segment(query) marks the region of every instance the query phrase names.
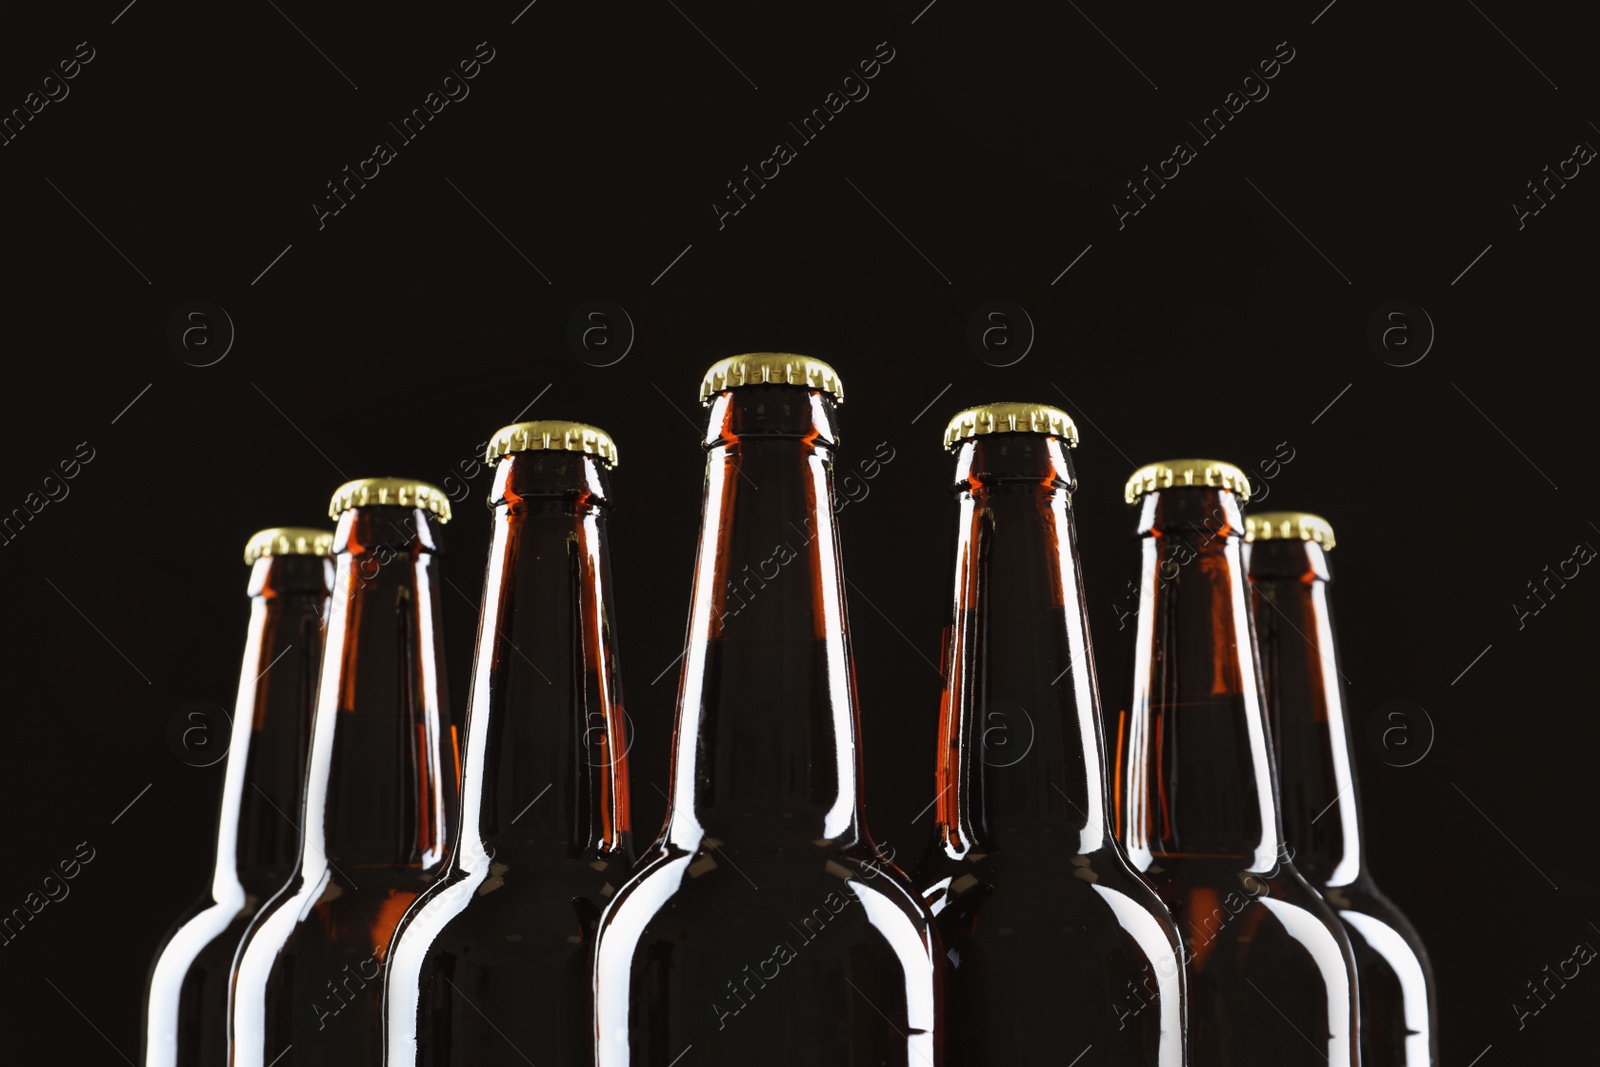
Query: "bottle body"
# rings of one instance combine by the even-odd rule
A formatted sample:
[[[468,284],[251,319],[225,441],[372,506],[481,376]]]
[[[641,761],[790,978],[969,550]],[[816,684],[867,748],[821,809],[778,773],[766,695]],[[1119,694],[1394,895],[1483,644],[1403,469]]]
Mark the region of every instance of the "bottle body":
[[[236,963],[237,980],[229,1019],[236,1067],[268,1067],[279,1055],[299,1065],[381,1064],[382,1035],[381,1020],[382,976],[389,944],[396,922],[432,879],[386,867],[328,865],[314,878],[299,878],[269,904],[250,928]]]
[[[1083,1065],[1183,1065],[1182,961],[1177,932],[1165,906],[1134,872],[1111,832],[1103,741],[1071,504],[1074,478],[1062,438],[1041,433],[993,432],[962,442],[957,453],[958,538],[952,615],[946,631],[935,836],[915,878],[934,910],[946,951],[947,1042],[950,1062],[975,1066],[1076,1060]]]
[[[1438,1061],[1434,979],[1426,951],[1410,921],[1377,889],[1365,860],[1351,734],[1328,591],[1331,574],[1323,544],[1295,537],[1258,539],[1247,548],[1254,617],[1279,774],[1285,834],[1299,868],[1340,917],[1352,943],[1358,975],[1362,1056],[1365,1067],[1432,1065]]]
[[[1060,848],[1062,857],[1058,864],[999,854],[943,864],[925,861],[918,874],[933,889],[948,881],[945,899],[932,901],[950,965],[944,978],[948,1063],[989,1065],[1080,1060],[1080,1064],[1184,1064],[1184,1027],[1181,956],[1166,908],[1112,847],[1083,854],[1074,834],[1064,841],[1039,831],[1031,836],[1040,849]]]
[[[1326,887],[1321,892],[1344,924],[1353,947],[1358,980],[1361,1020],[1360,1040],[1364,1067],[1439,1064],[1435,985],[1431,963],[1418,933],[1403,913],[1365,876],[1344,887]]]
[[[599,1064],[668,1066],[693,1045],[695,1061],[710,1064],[939,1064],[936,960],[940,954],[930,912],[909,883],[870,839],[859,813],[860,764],[853,673],[832,498],[833,406],[827,393],[797,385],[751,385],[719,393],[712,402],[702,531],[680,687],[669,816],[660,839],[603,913],[596,952],[595,993]]]
[[[1184,941],[1189,1017],[1189,1061],[1199,1067],[1236,1064],[1349,1065],[1359,1063],[1355,974],[1350,941],[1332,911],[1295,868],[1282,839],[1270,737],[1259,693],[1259,677],[1241,559],[1243,519],[1233,491],[1201,485],[1148,491],[1140,500],[1141,592],[1132,700],[1117,729],[1119,824],[1130,858],[1167,905]]]
[[[310,732],[312,697],[322,645],[322,619],[332,581],[332,562],[321,555],[265,555],[253,561],[250,588],[252,608],[225,771],[215,869],[209,892],[187,912],[162,945],[147,981],[142,1062],[148,1067],[219,1067],[228,1063],[227,1010],[234,955],[254,915],[291,877],[298,852],[298,834],[277,809],[297,811]]]
[[[239,951],[229,1024],[234,1067],[266,1067],[290,1051],[296,1064],[360,1065],[382,1062],[381,979],[392,933],[403,913],[442,870],[456,817],[458,756],[445,724],[445,685],[439,648],[437,519],[418,508],[387,504],[352,508],[342,514],[335,538],[336,570],[301,819],[302,841],[299,869],[286,887],[259,913]]]
[[[596,1012],[599,1063],[666,1065],[692,1047],[705,1064],[732,1065],[755,1062],[792,1067],[822,1063],[911,1065],[942,1062],[936,1050],[934,962],[928,947],[933,938],[925,907],[886,858],[868,846],[776,840],[743,846],[703,839],[689,848],[668,842],[619,894],[604,916],[597,953]],[[777,837],[791,828],[754,822],[748,830]]]
[[[1190,1063],[1198,1067],[1223,1067],[1237,1064],[1358,1065],[1354,972],[1350,943],[1326,904],[1303,878],[1286,863],[1254,871],[1240,866],[1237,856],[1217,861],[1166,856],[1143,873],[1170,910],[1184,940]]]
[[[594,1061],[591,958],[598,913],[632,866],[626,763],[628,742],[613,633],[614,617],[605,512],[610,509],[606,472],[594,457],[569,451],[516,451],[499,460],[491,502],[495,515],[464,748],[462,841],[445,875],[416,902],[397,932],[385,990],[387,1061],[392,1067],[553,1063],[576,1066]]]

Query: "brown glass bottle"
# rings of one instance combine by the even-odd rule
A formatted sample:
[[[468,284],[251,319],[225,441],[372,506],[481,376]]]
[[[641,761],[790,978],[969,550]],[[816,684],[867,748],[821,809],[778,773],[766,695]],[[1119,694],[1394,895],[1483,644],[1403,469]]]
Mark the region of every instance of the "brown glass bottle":
[[[945,632],[935,838],[915,877],[935,912],[949,963],[945,991],[948,1063],[978,1066],[1045,1063],[1179,1067],[1184,1063],[1181,947],[1167,908],[1133,871],[1112,834],[1097,689],[1071,505],[1075,478],[1068,450],[1078,437],[1069,415],[1048,406],[1010,403],[975,408],[955,416],[946,432],[946,446],[956,449],[957,543],[953,612]]]
[[[856,696],[832,491],[839,379],[825,363],[799,356],[756,353],[715,364],[701,387],[710,410],[703,520],[681,678],[669,811],[662,836],[602,914],[596,954],[596,1025],[601,1066],[688,1064],[921,1067],[940,1062],[935,961],[942,955],[930,912],[902,874],[878,852],[862,821]]]
[[[380,1064],[382,1056],[381,979],[392,931],[406,909],[443,869],[456,820],[459,754],[448,726],[438,600],[440,527],[450,516],[445,494],[423,483],[394,479],[368,479],[345,484],[334,496],[336,568],[315,712],[304,800],[298,821],[302,831],[299,866],[291,881],[257,916],[239,950],[229,1022],[234,1067],[269,1067],[272,1063],[339,1067]]]
[[[222,1067],[228,1063],[227,1007],[233,959],[247,926],[260,907],[290,879],[298,853],[298,833],[280,812],[299,809],[311,721],[312,699],[323,642],[322,621],[332,583],[331,532],[302,528],[274,528],[259,532],[248,540],[244,561],[252,567],[249,585],[251,611],[223,783],[213,875],[209,892],[190,910],[164,941],[147,980],[141,1061],[147,1067]]]
[[[1374,884],[1362,848],[1360,804],[1335,631],[1329,601],[1330,570],[1326,552],[1335,544],[1332,528],[1318,516],[1297,512],[1270,512],[1248,517],[1246,556],[1264,687],[1276,755],[1284,832],[1299,870],[1333,907],[1344,924],[1354,950],[1360,998],[1360,1043],[1364,1067],[1427,1067],[1438,1060],[1432,966],[1413,926]]]
[[[524,1067],[528,1062],[578,1066],[593,1063],[594,1041],[590,958],[598,913],[632,866],[626,757],[628,742],[616,651],[607,526],[616,449],[605,432],[579,423],[542,421],[507,426],[489,441],[487,462],[497,464],[490,502],[494,518],[464,745],[461,836],[448,870],[410,909],[394,939],[385,981],[386,1059],[394,1067]]]
[[[1359,1062],[1355,975],[1350,943],[1337,917],[1294,867],[1283,845],[1270,736],[1259,693],[1259,676],[1241,558],[1246,477],[1236,467],[1211,460],[1183,460],[1143,467],[1129,481],[1124,497],[1139,507],[1140,597],[1130,706],[1118,718],[1117,819],[1128,855],[1168,906],[1184,939],[1190,1063],[1198,1067],[1349,1067]]]

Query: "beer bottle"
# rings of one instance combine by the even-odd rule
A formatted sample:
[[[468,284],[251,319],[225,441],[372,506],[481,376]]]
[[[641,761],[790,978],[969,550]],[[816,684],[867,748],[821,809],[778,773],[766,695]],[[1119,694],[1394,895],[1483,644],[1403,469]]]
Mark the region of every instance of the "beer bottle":
[[[252,568],[248,588],[251,610],[226,763],[211,887],[166,939],[153,964],[146,989],[142,1061],[145,1067],[221,1067],[228,1063],[227,1006],[234,954],[250,921],[261,906],[290,879],[298,853],[298,833],[282,813],[298,810],[310,733],[312,698],[323,641],[322,620],[332,582],[331,532],[301,528],[272,528],[255,533],[245,545],[245,563]]]
[[[1358,1063],[1355,975],[1349,941],[1333,912],[1299,874],[1283,845],[1271,742],[1259,692],[1259,676],[1241,561],[1246,475],[1230,464],[1207,460],[1179,460],[1142,467],[1128,480],[1124,499],[1138,507],[1141,547],[1140,594],[1130,707],[1117,720],[1118,818],[1126,851],[1169,908],[1184,939],[1190,1062],[1197,1067],[1270,1064],[1274,1067],[1346,1067]]]
[[[1267,512],[1247,517],[1245,549],[1264,688],[1276,753],[1284,829],[1298,868],[1342,919],[1354,950],[1358,978],[1361,1054],[1365,1067],[1425,1067],[1437,1062],[1433,975],[1424,947],[1411,924],[1374,884],[1363,855],[1359,799],[1328,587],[1331,577],[1327,553],[1336,544],[1332,527],[1319,516],[1298,512]]]
[[[839,379],[828,364],[798,355],[761,353],[724,359],[707,371],[700,396],[710,409],[702,524],[681,677],[669,810],[662,836],[601,915],[595,981],[599,1065],[668,1067],[688,1052],[697,1064],[923,1067],[940,1062],[935,961],[942,955],[929,909],[871,838],[862,819],[856,694],[833,498]]]
[[[934,910],[950,964],[946,979],[947,1045],[951,1062],[974,1065],[1061,1063],[1181,1067],[1183,1060],[1182,963],[1177,931],[1166,908],[1133,871],[1111,831],[1098,694],[1071,506],[1076,480],[1068,450],[1077,443],[1077,429],[1067,413],[1044,405],[1000,402],[956,414],[945,433],[945,447],[956,451],[955,491],[959,506],[953,608],[945,633],[934,841],[915,878]]]
[[[395,1066],[592,1064],[594,1047],[590,958],[598,913],[633,864],[625,754],[628,746],[616,652],[607,526],[616,449],[609,435],[593,426],[543,420],[504,427],[488,442],[486,463],[496,466],[492,492],[493,526],[465,737],[460,843],[444,877],[419,898],[400,924],[385,980],[387,1062]]]
[[[234,1067],[268,1067],[282,1057],[297,1065],[351,1067],[382,1062],[381,979],[391,935],[405,910],[442,870],[456,822],[458,757],[455,735],[448,731],[437,563],[441,525],[450,518],[448,498],[435,487],[409,480],[382,478],[348,482],[333,495],[335,579],[318,688],[300,829],[300,865],[288,885],[257,915],[239,950],[229,1021]]]

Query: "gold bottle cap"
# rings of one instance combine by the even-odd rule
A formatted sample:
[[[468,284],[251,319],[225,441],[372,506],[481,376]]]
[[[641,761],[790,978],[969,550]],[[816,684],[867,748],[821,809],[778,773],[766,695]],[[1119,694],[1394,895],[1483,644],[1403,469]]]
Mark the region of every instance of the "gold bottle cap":
[[[1070,448],[1078,444],[1078,430],[1068,413],[1052,406],[1019,402],[998,402],[970,408],[960,412],[951,419],[944,432],[944,448],[949,450],[962,441],[981,435],[996,433],[1031,433],[1048,434],[1062,438]]]
[[[1151,491],[1176,487],[1208,487],[1225,489],[1234,493],[1242,504],[1250,498],[1249,479],[1241,469],[1227,462],[1204,459],[1181,459],[1150,464],[1138,469],[1129,479],[1125,487],[1125,501],[1131,505],[1143,494]]]
[[[508,425],[497,431],[487,444],[485,461],[492,464],[509,453],[539,450],[562,450],[587,453],[597,456],[609,469],[618,466],[618,455],[614,441],[605,431],[588,424],[555,420],[539,420]]]
[[[337,520],[344,511],[363,506],[384,505],[417,508],[434,514],[442,522],[450,522],[451,510],[449,500],[441,490],[430,484],[414,480],[395,478],[367,478],[354,480],[341,486],[334,493],[329,506],[330,517]]]
[[[769,384],[788,384],[805,386],[830,394],[836,402],[843,403],[842,383],[834,369],[822,360],[790,353],[750,353],[726,358],[712,365],[703,378],[700,389],[700,398],[703,405],[721,391],[748,385]]]
[[[250,537],[244,549],[244,562],[249,565],[266,556],[290,555],[307,555],[323,557],[330,555],[333,538],[333,532],[313,528],[291,527],[279,527],[261,530]]]
[[[1272,511],[1246,516],[1245,541],[1284,539],[1316,542],[1325,550],[1333,550],[1336,542],[1333,529],[1325,519],[1312,513],[1292,511]]]

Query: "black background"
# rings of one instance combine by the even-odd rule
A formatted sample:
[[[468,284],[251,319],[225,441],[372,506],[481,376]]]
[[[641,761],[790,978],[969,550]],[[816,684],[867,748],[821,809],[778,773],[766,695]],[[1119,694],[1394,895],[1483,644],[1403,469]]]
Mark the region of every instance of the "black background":
[[[778,8],[709,3],[312,6],[293,0],[228,5],[115,0],[4,14],[0,108],[7,113],[87,39],[95,59],[0,152],[7,388],[0,512],[10,514],[85,440],[95,459],[0,549],[6,705],[0,794],[7,828],[0,911],[10,911],[82,840],[96,858],[0,955],[5,1040],[32,1062],[117,1062],[136,1054],[140,984],[163,929],[205,885],[222,767],[186,767],[165,739],[173,709],[194,698],[232,707],[245,620],[243,541],[263,525],[321,524],[328,493],[346,477],[396,473],[441,483],[516,415],[595,421],[620,443],[613,539],[633,760],[634,823],[647,839],[661,820],[675,678],[697,529],[702,468],[696,387],[706,364],[738,351],[787,349],[832,361],[846,382],[842,468],[889,442],[895,457],[840,516],[858,664],[868,812],[876,836],[914,857],[928,834],[941,616],[947,605],[953,515],[939,433],[956,408],[998,398],[1060,404],[1081,428],[1077,513],[1106,709],[1126,699],[1128,644],[1116,607],[1136,562],[1120,486],[1135,465],[1176,455],[1216,455],[1256,470],[1287,442],[1295,457],[1270,481],[1269,505],[1319,510],[1338,528],[1336,603],[1357,728],[1391,699],[1424,707],[1438,733],[1422,762],[1394,768],[1357,743],[1372,867],[1428,943],[1438,973],[1445,1063],[1550,1063],[1581,1048],[1600,990],[1588,967],[1520,1030],[1512,1003],[1581,942],[1600,944],[1588,678],[1600,579],[1583,572],[1519,630],[1513,600],[1600,532],[1579,432],[1593,417],[1590,254],[1600,190],[1586,168],[1518,230],[1523,184],[1599,138],[1590,39],[1568,12],[1494,3],[1229,5],[794,5]],[[485,40],[493,62],[321,230],[311,203],[391,129]],[[448,530],[447,642],[456,714],[465,703],[488,513],[469,501]],[[603,369],[577,359],[566,339],[569,314],[595,298],[625,307],[638,333],[626,359]],[[994,298],[1025,307],[1038,336],[1020,363],[991,367],[968,349],[968,316]],[[1368,346],[1368,316],[1393,299],[1425,307],[1438,336],[1420,363],[1394,368]],[[224,307],[237,333],[221,362],[168,345],[168,318],[196,298]],[[790,129],[886,40],[895,57],[810,145]],[[1210,145],[1190,130],[1282,42],[1295,56]],[[719,230],[712,200],[782,139],[799,155]],[[1112,202],[1182,139],[1199,154],[1120,230]]]

